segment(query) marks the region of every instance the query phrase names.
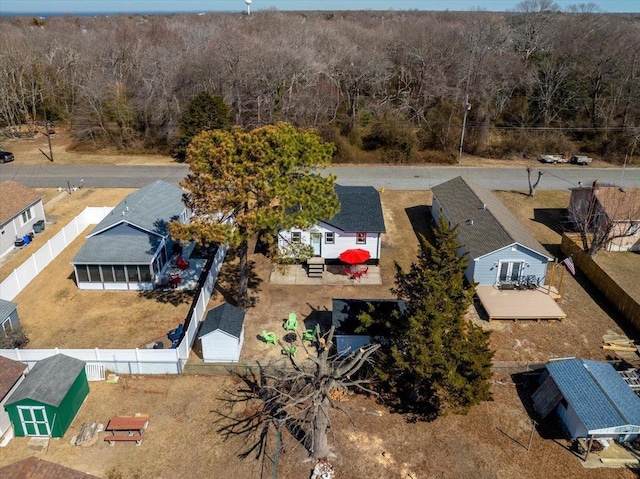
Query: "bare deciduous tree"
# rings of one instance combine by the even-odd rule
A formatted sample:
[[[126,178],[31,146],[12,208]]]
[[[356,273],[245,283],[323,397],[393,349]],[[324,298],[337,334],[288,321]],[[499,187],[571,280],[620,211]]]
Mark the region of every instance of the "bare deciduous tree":
[[[230,411],[218,411],[221,415],[219,431],[227,438],[242,436],[247,440],[245,449],[239,454],[243,458],[255,453],[256,459],[265,454],[266,441],[271,430],[279,434],[287,430],[293,440],[300,441],[307,449],[312,460],[335,457],[329,444],[328,433],[331,423],[330,412],[334,409],[349,415],[349,411],[338,402],[349,390],[356,389],[375,394],[368,388],[369,380],[359,373],[380,347],[376,344],[368,345],[347,355],[337,356],[333,353],[334,327],[325,336],[316,335],[314,352],[304,347],[309,359],[303,361],[296,359],[294,354],[290,354],[286,363],[279,362],[260,368],[259,375],[251,374],[240,376],[247,387],[234,391],[228,391],[224,399],[230,407]],[[246,409],[238,415],[238,405],[243,405]],[[290,347],[280,342],[282,349]]]
[[[625,189],[614,186],[602,186],[596,180],[590,188],[579,188],[573,190],[568,211],[570,220],[580,234],[583,249],[593,258],[602,250],[626,250],[640,241],[638,234],[640,230],[640,188]]]
[[[529,189],[529,197],[534,198],[535,196],[536,190],[544,173],[541,169],[537,171],[538,175],[536,181],[532,182],[531,176],[533,171],[533,167],[526,167],[528,181]]]

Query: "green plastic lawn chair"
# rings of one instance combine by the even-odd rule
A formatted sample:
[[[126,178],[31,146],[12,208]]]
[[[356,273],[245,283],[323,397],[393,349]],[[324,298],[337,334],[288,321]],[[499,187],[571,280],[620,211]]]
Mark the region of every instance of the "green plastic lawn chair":
[[[307,329],[303,334],[303,340],[313,342],[318,334],[319,332],[319,326],[317,323],[314,329]]]
[[[285,347],[283,348],[286,353],[293,357],[295,357],[296,354],[298,349],[296,346],[291,346],[289,347]]]
[[[293,331],[297,330],[297,325],[298,325],[297,321],[297,317],[296,313],[290,313],[288,318],[286,321],[285,325],[285,329],[288,331]]]
[[[263,330],[261,334],[266,344],[276,344],[277,340],[275,333],[266,331],[267,330]]]

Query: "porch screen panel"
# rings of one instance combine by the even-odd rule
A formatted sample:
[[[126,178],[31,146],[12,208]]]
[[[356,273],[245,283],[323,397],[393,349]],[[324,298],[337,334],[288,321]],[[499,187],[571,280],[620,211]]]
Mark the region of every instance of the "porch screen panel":
[[[130,282],[138,282],[139,280],[138,266],[134,265],[132,266],[126,266],[127,270],[128,280]]]
[[[149,266],[147,265],[141,265],[140,267],[139,265],[140,276],[140,280],[143,282],[150,282],[151,280],[151,271]]]
[[[125,270],[124,266],[118,265],[114,265],[113,268],[115,276],[115,281],[118,282],[126,282]]]
[[[110,265],[103,265],[102,267],[103,281],[106,283],[110,283],[115,282],[112,266]]]
[[[89,282],[89,276],[86,265],[80,265],[76,267],[77,281],[80,282]]]
[[[88,266],[89,276],[89,281],[92,282],[101,282],[100,269],[100,267],[95,265],[90,265]]]

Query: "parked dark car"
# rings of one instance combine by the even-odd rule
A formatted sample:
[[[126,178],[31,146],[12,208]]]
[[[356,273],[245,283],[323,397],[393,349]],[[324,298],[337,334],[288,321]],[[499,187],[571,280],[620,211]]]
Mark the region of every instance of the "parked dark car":
[[[0,163],[5,163],[10,162],[14,160],[14,156],[13,153],[5,151],[0,150]]]
[[[593,159],[587,156],[579,155],[575,155],[571,157],[570,162],[570,163],[580,165],[587,165],[591,163]]]

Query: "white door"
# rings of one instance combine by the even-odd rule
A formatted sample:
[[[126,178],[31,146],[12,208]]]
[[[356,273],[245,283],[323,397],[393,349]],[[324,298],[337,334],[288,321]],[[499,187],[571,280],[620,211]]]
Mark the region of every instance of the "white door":
[[[311,233],[310,237],[311,239],[311,245],[313,248],[313,252],[314,256],[321,256],[321,246],[322,234],[320,233]]]
[[[26,436],[50,436],[51,434],[50,428],[45,407],[41,406],[18,406],[18,411],[23,431]]]
[[[498,281],[502,282],[505,281],[517,281],[522,274],[523,262],[510,262],[500,262],[498,273]]]

